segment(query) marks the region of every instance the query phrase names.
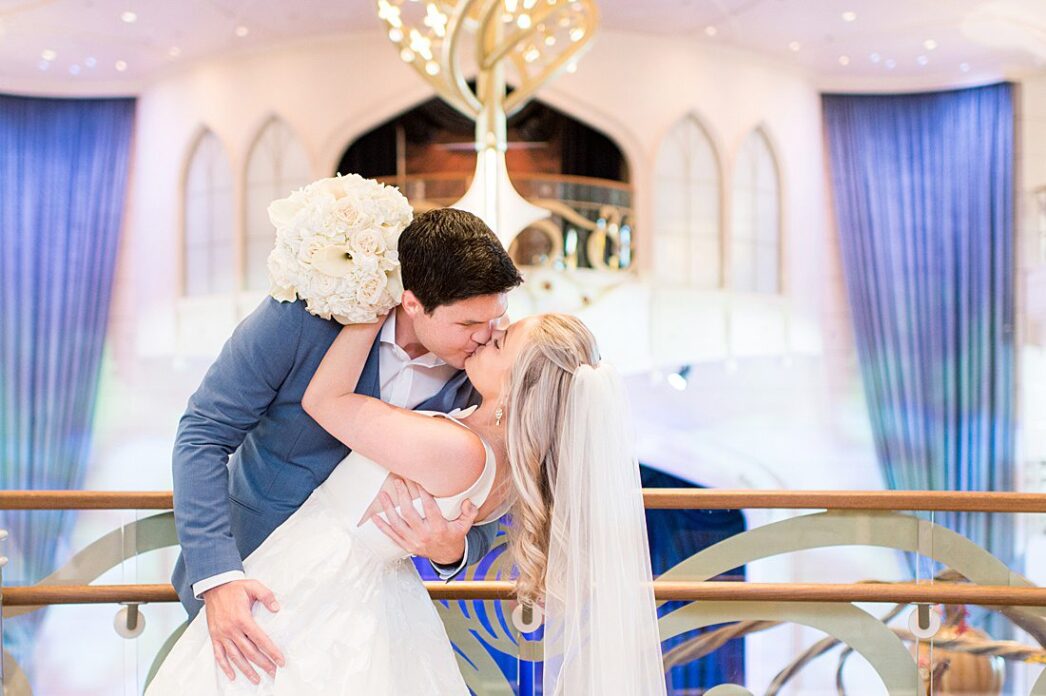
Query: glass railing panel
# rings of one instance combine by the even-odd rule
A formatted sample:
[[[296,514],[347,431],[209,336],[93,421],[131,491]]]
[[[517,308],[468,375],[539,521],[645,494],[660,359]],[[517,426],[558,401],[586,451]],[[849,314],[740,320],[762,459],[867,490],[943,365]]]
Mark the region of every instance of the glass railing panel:
[[[1041,544],[1046,514],[908,512],[844,510],[752,510],[648,510],[652,563],[659,583],[682,582],[726,592],[697,599],[664,600],[659,609],[670,694],[825,694],[938,693],[1041,694],[1046,686],[1043,675],[1046,612],[1043,608],[979,606],[976,602],[915,604],[910,600],[795,601],[796,584],[838,584],[877,592],[896,587],[971,587],[971,583],[1018,588],[1042,585],[1046,575]],[[47,694],[141,693],[150,672],[186,616],[177,602],[144,604],[129,630],[129,609],[116,604],[59,605],[36,611],[4,606],[4,644],[14,658],[4,666],[8,692]],[[166,584],[178,552],[170,512],[148,511],[78,511],[70,542],[56,549],[51,570],[35,580],[55,584]],[[434,601],[459,656],[462,672],[475,694],[539,694],[541,675],[541,632],[525,633],[512,621],[516,603],[500,599],[468,600],[445,598]],[[464,583],[511,578],[503,534],[489,556],[458,579]],[[1000,528],[1011,541],[992,552],[970,538]],[[770,583],[792,583],[792,596],[741,595]],[[47,524],[48,512],[30,512],[12,530]],[[0,552],[13,557],[13,538],[0,542]],[[426,563],[417,563],[423,579],[436,579]],[[4,586],[14,585],[10,565],[2,570]]]

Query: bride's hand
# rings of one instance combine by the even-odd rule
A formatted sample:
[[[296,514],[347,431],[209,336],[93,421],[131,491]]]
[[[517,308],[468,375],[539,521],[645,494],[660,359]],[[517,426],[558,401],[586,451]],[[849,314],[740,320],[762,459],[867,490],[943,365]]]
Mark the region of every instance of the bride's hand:
[[[464,500],[459,518],[449,521],[445,519],[434,498],[424,489],[411,481],[409,486],[400,479],[395,484],[396,502],[385,492],[380,493],[380,500],[389,522],[385,522],[380,515],[373,515],[372,520],[387,536],[411,554],[424,557],[441,566],[459,565],[464,555],[465,539],[477,516],[478,510],[471,500]],[[420,516],[412,503],[415,496],[422,501],[425,517]]]

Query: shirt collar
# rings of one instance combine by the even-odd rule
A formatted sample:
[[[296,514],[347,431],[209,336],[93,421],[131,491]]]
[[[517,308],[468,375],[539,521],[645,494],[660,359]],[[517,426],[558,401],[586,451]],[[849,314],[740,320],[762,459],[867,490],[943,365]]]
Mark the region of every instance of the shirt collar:
[[[397,311],[394,308],[389,314],[380,332],[379,339],[381,343],[397,345],[395,340],[396,320]]]

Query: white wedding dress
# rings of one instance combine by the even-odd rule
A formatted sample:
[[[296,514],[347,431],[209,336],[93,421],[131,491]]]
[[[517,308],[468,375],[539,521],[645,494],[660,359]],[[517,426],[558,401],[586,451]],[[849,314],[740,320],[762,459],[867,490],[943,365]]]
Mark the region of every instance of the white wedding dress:
[[[261,681],[255,686],[241,673],[231,682],[216,665],[203,608],[174,646],[146,691],[146,696],[267,695],[304,696],[313,694],[367,696],[406,694],[432,696],[469,695],[444,626],[408,554],[369,521],[357,526],[389,475],[386,468],[352,452],[294,513],[243,561],[247,577],[261,582],[274,593],[282,608],[273,614],[256,602],[252,616],[283,653],[287,664],[272,678],[256,667]],[[455,519],[465,498],[480,508],[492,490],[495,474],[495,458],[485,441],[486,463],[478,481],[457,496],[435,499],[446,519]],[[445,415],[464,426],[455,416],[465,416],[472,410]],[[487,519],[493,520],[505,513],[504,508]]]

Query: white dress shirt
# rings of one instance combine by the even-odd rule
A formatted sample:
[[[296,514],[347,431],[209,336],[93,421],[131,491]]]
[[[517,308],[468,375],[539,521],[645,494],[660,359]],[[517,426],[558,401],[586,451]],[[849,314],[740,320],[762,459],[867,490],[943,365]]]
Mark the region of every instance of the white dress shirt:
[[[379,335],[379,375],[381,399],[390,404],[408,409],[413,409],[439,392],[457,370],[430,352],[413,359],[396,342],[396,311],[391,311]],[[208,590],[234,580],[246,579],[243,571],[234,570],[206,578],[193,584],[193,593],[198,599]],[[448,579],[458,573],[463,566],[468,555],[468,540],[460,567],[449,569],[432,564],[442,579]]]

